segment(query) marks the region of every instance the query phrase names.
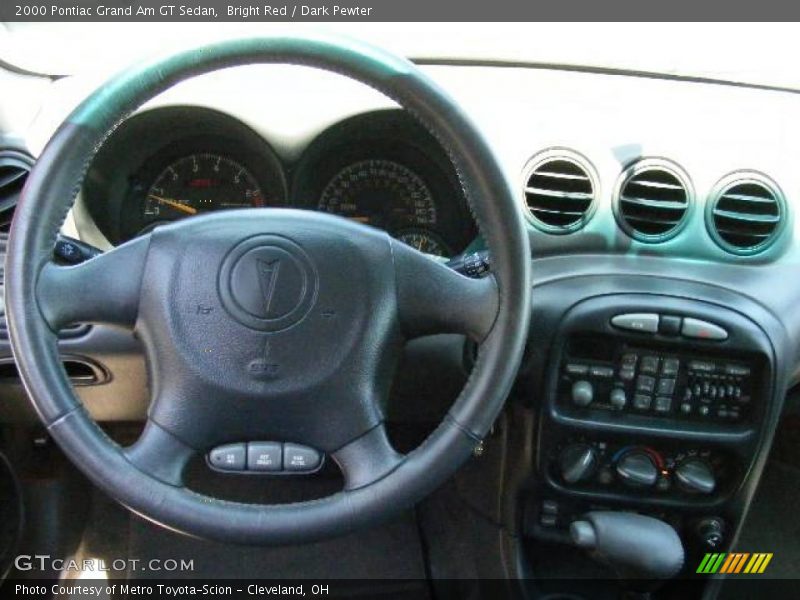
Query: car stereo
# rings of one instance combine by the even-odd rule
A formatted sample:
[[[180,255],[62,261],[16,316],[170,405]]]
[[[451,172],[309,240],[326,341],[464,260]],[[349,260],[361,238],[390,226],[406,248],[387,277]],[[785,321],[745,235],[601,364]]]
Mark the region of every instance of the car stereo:
[[[634,345],[605,336],[591,335],[572,338],[565,348],[560,368],[557,392],[558,402],[565,407],[569,406],[586,411],[608,411],[618,413],[631,413],[671,419],[724,422],[745,422],[751,419],[755,388],[754,383],[758,369],[756,361]]]

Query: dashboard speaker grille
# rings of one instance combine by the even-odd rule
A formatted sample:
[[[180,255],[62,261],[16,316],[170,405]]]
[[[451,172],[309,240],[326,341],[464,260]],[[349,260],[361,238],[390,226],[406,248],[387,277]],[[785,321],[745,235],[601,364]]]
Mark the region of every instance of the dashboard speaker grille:
[[[528,212],[534,223],[543,230],[555,233],[566,233],[581,228],[590,218],[596,196],[596,180],[590,173],[588,166],[584,166],[578,159],[567,155],[548,155],[534,159],[526,171],[524,193],[525,200]]]
[[[683,225],[687,217],[691,200],[691,194],[687,178],[677,167],[665,162],[645,160],[634,165],[623,174],[616,198],[616,207],[618,219],[622,228],[631,236],[642,241],[658,242],[668,239],[677,233]]]
[[[763,250],[775,240],[785,215],[783,198],[776,186],[761,176],[754,174],[744,175],[740,174],[725,179],[717,187],[709,205],[709,216],[708,221],[710,232],[721,247],[728,251],[738,254],[754,254]]]

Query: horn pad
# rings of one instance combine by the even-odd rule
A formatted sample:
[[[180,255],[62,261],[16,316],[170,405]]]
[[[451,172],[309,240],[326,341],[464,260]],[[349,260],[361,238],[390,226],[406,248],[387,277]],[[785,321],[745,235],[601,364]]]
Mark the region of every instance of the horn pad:
[[[227,311],[242,324],[257,330],[273,332],[288,328],[303,319],[314,305],[318,288],[318,274],[313,262],[307,253],[295,243],[285,237],[273,235],[262,235],[247,239],[232,249],[224,261],[220,273],[220,296]]]

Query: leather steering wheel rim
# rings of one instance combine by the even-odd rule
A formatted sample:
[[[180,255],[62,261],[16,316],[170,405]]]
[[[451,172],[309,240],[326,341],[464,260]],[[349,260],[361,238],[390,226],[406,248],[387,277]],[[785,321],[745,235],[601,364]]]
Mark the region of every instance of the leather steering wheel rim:
[[[45,148],[27,182],[13,222],[6,259],[6,304],[12,348],[26,389],[42,422],[69,458],[101,489],[147,519],[189,534],[234,543],[272,544],[305,542],[339,534],[385,519],[416,503],[454,473],[488,431],[502,407],[515,378],[527,339],[530,309],[530,251],[523,219],[514,193],[482,135],[451,98],[411,62],[358,42],[320,36],[278,36],[222,41],[128,69],[95,92],[66,119]],[[401,330],[422,334],[438,331],[461,331],[480,341],[477,358],[467,384],[441,424],[417,449],[403,456],[372,449],[385,447],[380,411],[371,412],[363,435],[340,451],[328,448],[337,462],[347,466],[348,486],[342,491],[322,499],[293,504],[263,505],[238,503],[203,496],[179,484],[175,469],[161,466],[158,458],[187,452],[191,449],[155,419],[144,431],[157,441],[140,451],[123,449],[104,434],[75,396],[59,359],[56,332],[59,327],[78,320],[123,323],[148,336],[143,310],[150,285],[168,284],[147,282],[154,270],[148,266],[158,245],[180,238],[184,229],[203,227],[202,216],[197,224],[167,228],[167,234],[135,240],[76,267],[59,267],[52,263],[53,242],[96,151],[117,125],[147,100],[185,79],[222,68],[255,63],[281,63],[312,67],[339,73],[377,89],[417,117],[447,150],[457,170],[480,231],[492,255],[492,277],[471,281],[362,227],[340,225],[331,218],[275,214],[271,221],[294,232],[300,219],[310,219],[311,228],[359,238],[393,266],[393,281],[380,281],[394,294],[385,302],[391,333]],[[233,217],[217,216],[214,227],[239,227]],[[358,457],[349,463],[349,448],[358,448]]]

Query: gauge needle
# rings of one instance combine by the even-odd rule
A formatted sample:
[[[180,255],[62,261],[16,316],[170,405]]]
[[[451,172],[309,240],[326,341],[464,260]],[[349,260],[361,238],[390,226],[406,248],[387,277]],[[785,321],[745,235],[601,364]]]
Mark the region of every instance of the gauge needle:
[[[369,223],[371,219],[367,216],[351,216],[350,219],[351,220],[362,223]]]
[[[186,213],[192,215],[197,213],[197,209],[192,207],[173,199],[165,198],[155,195],[151,194],[149,197],[159,202],[169,206]]]

